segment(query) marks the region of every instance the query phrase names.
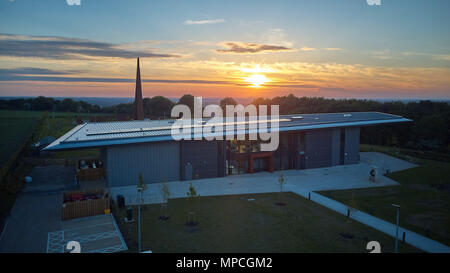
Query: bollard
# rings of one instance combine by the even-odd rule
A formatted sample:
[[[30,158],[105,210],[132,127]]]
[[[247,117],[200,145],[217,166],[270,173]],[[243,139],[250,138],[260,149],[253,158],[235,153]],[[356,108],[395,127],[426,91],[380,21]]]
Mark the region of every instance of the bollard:
[[[402,241],[404,244],[405,242],[405,232],[403,232]]]
[[[309,191],[308,195],[308,199],[311,200],[311,193]]]
[[[130,205],[127,209],[126,213],[127,217],[126,217],[129,222],[133,221],[133,217],[132,215],[133,211],[131,206]]]
[[[124,206],[125,208],[125,199],[123,195],[117,195],[117,204],[119,209],[123,208]]]
[[[347,208],[347,218],[351,217],[350,216],[350,209]]]

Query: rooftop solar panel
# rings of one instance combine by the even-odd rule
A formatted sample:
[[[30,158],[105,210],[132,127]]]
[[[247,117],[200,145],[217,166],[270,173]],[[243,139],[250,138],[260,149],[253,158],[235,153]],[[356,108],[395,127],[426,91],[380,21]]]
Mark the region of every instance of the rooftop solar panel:
[[[165,139],[171,141],[171,130],[174,120],[142,120],[138,121],[90,123],[78,126],[65,135],[49,145],[46,149],[62,149],[73,146],[82,147],[87,147],[107,145],[109,140],[119,144],[156,141]],[[277,119],[280,131],[300,130],[304,130],[348,126],[362,126],[367,125],[411,121],[400,116],[377,112],[352,112],[350,113],[333,113],[282,115]],[[190,129],[204,128],[222,125],[224,126],[223,130],[217,133],[223,132],[227,134],[234,130],[240,125],[244,125],[244,129],[248,131],[253,128],[255,124],[267,124],[270,118],[261,118],[261,120],[252,120],[247,117],[244,121],[237,120],[230,122],[226,120],[223,122],[213,122],[208,119],[196,120],[190,120],[191,124]],[[270,129],[270,122],[268,126]]]

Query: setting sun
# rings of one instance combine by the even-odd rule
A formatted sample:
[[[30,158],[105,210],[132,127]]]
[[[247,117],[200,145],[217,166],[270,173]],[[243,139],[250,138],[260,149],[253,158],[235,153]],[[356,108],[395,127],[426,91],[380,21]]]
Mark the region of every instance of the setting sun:
[[[252,84],[252,87],[261,87],[259,86],[269,81],[264,75],[258,74],[254,74],[245,78],[245,82],[246,81]]]

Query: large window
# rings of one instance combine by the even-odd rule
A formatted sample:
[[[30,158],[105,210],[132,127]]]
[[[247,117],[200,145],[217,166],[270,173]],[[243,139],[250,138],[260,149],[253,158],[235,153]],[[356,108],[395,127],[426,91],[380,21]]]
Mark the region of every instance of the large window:
[[[274,154],[274,169],[277,170],[283,170],[290,169],[290,163],[289,161],[291,150],[289,147],[288,134],[284,133],[280,133],[280,141],[279,146],[275,153]]]
[[[255,153],[261,152],[261,141],[257,140],[239,140],[235,139],[227,142],[227,162],[226,160],[227,173],[228,175],[235,174],[241,174],[248,173],[249,169],[249,162],[250,154]],[[258,170],[260,165],[265,163],[258,164]]]

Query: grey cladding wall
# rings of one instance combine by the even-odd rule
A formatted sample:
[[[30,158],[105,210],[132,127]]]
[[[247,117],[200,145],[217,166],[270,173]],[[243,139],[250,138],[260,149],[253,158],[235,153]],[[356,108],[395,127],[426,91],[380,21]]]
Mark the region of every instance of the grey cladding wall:
[[[155,183],[165,181],[169,181],[180,180],[179,142],[159,142],[155,143],[151,143],[113,146],[109,147],[106,154],[107,156],[106,168],[108,182],[110,187],[132,185],[137,185],[138,181],[138,174],[141,172],[146,183]]]
[[[332,138],[331,130],[316,130],[312,131],[306,132],[305,137],[305,168],[315,168],[326,167],[331,166],[332,158],[331,152],[332,142]]]

